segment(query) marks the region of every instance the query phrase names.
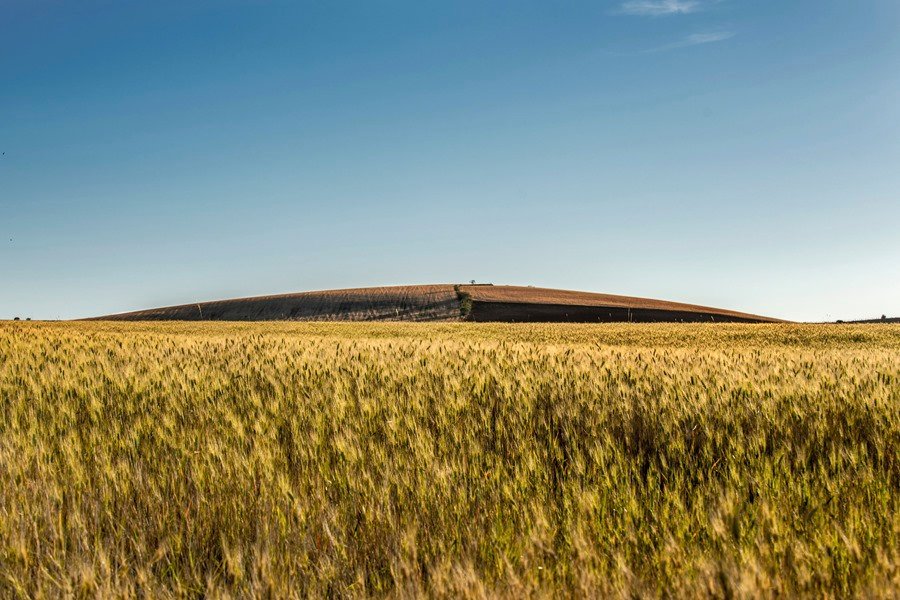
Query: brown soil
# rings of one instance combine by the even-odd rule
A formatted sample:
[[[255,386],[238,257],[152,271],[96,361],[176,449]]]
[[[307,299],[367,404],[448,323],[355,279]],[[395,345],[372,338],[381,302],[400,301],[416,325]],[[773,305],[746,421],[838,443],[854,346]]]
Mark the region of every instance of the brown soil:
[[[189,321],[204,320],[243,321],[278,320],[307,321],[445,321],[460,319],[460,305],[454,285],[441,285],[405,286],[318,291],[197,303],[117,314],[97,318],[97,320],[185,320]]]
[[[772,322],[777,320],[755,315],[707,307],[642,298],[519,286],[461,285],[402,286],[321,291],[196,303],[97,317],[96,320],[203,320],[246,321],[275,320],[311,321],[417,321],[574,322]]]
[[[464,285],[459,287],[460,292],[467,295],[472,304],[467,318],[474,321],[561,322],[776,322],[779,320],[757,315],[696,305],[634,297],[552,289],[516,286],[472,286]]]

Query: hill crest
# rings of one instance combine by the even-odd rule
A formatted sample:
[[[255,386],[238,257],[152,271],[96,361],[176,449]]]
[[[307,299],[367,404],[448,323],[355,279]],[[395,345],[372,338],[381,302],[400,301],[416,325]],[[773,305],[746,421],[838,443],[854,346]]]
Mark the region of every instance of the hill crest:
[[[97,317],[88,320],[120,320],[124,321],[169,320],[194,321],[204,320],[247,321],[281,320],[302,321],[456,321],[503,322],[777,322],[777,319],[725,309],[646,298],[536,287],[481,284],[432,284],[314,291],[203,302],[128,312]]]

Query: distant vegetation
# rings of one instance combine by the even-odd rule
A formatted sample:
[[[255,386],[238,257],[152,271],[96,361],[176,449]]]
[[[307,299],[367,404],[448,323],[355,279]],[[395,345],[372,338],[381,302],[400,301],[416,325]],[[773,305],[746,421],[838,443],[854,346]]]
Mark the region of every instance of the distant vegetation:
[[[859,324],[872,323],[900,323],[900,317],[890,318],[883,314],[879,319],[869,319],[849,321],[839,320],[838,319],[837,323],[855,323]]]
[[[492,595],[731,597],[762,596],[896,597],[900,592],[900,326],[597,325],[100,323],[0,324],[0,597],[73,596],[407,596],[478,597]]]

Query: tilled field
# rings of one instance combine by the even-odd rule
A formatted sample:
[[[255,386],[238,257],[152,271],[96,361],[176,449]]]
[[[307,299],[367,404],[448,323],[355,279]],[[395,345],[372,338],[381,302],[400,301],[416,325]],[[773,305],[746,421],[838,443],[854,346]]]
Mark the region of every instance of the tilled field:
[[[755,315],[707,307],[642,298],[517,286],[467,285],[438,285],[404,286],[321,291],[205,302],[98,317],[102,320],[140,321],[149,320],[208,321],[439,321],[524,322],[773,322],[777,320]]]

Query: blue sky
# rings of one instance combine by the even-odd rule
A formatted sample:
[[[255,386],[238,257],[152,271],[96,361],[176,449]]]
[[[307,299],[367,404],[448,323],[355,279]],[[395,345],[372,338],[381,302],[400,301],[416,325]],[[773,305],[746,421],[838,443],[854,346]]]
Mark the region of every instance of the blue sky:
[[[0,7],[0,181],[0,317],[70,318],[199,300],[338,287],[464,281],[527,284],[680,300],[804,320],[900,315],[900,5],[895,1],[652,0],[543,2],[319,1],[90,1],[2,0]]]

